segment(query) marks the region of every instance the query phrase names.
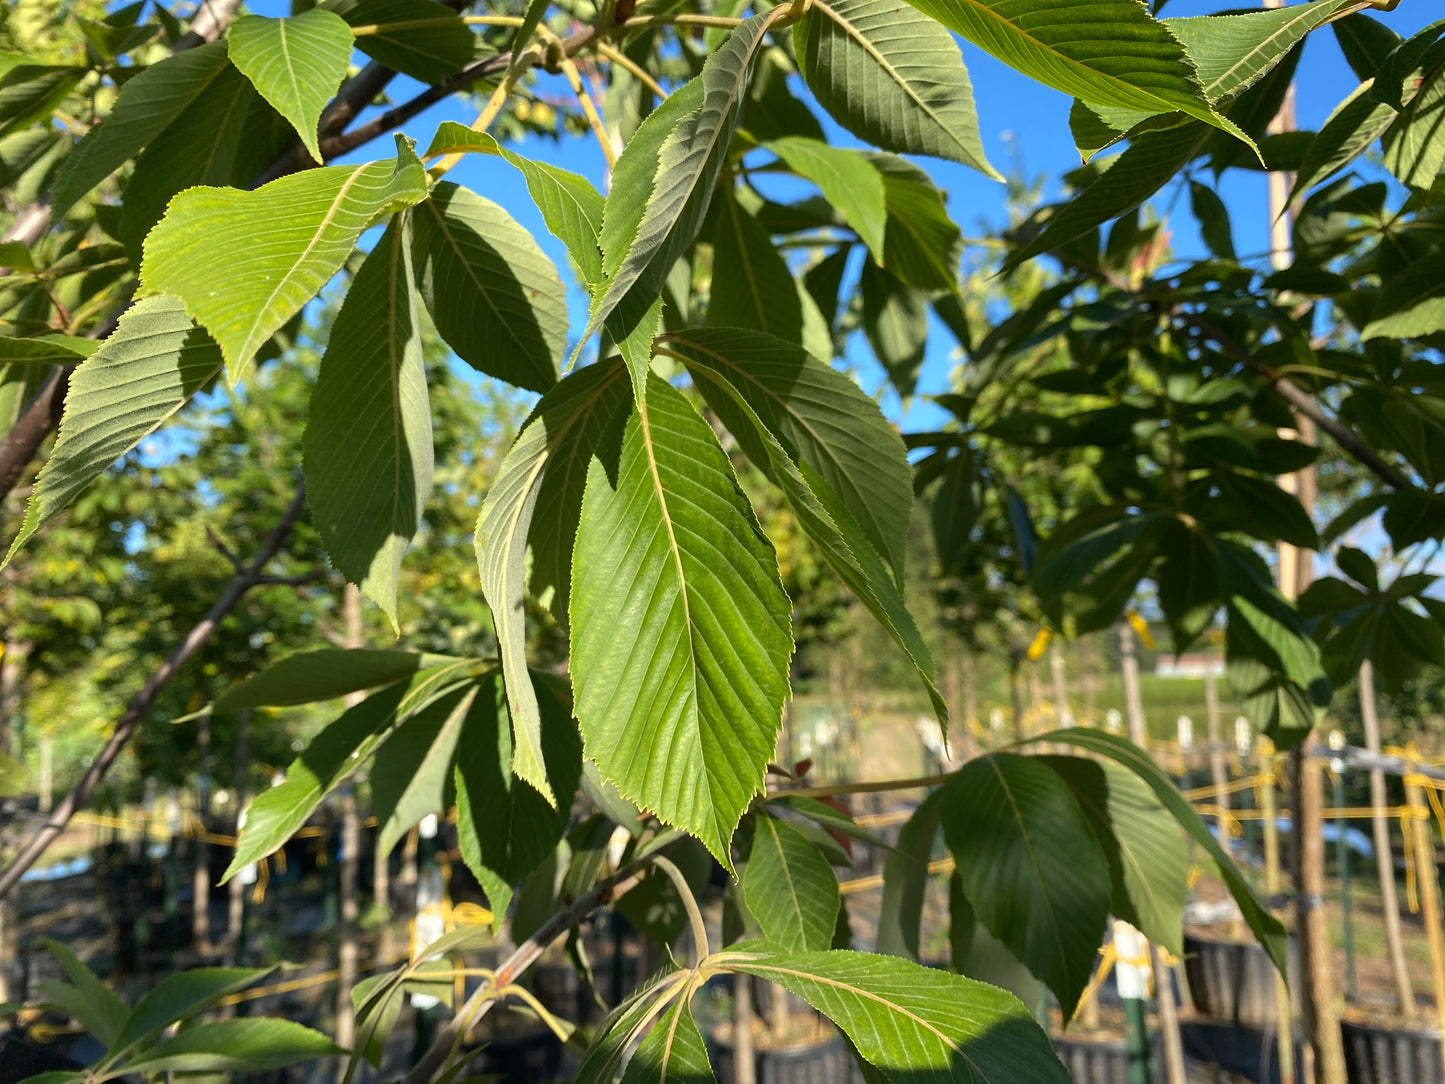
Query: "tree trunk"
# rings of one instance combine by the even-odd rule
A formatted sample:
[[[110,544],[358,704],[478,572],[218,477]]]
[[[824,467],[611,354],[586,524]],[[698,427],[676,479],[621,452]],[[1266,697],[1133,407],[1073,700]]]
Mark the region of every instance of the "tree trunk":
[[[1204,684],[1207,730],[1209,746],[1209,762],[1214,792],[1215,804],[1220,812],[1215,817],[1221,840],[1225,838],[1226,827],[1225,822],[1229,807],[1225,750],[1222,739],[1217,684],[1214,674],[1206,674]]]
[[[1170,969],[1164,967],[1157,947],[1150,945],[1150,962],[1153,975],[1159,1027],[1162,1035],[1167,1084],[1186,1084],[1184,1057],[1177,1007]],[[1140,688],[1138,661],[1133,628],[1126,619],[1119,626],[1122,676],[1130,739],[1142,749],[1147,749],[1147,732]]]
[[[249,737],[251,709],[243,709],[237,712],[236,721],[235,774],[235,808],[238,818],[245,808],[249,798],[249,780],[251,768]],[[229,883],[228,916],[228,937],[234,949],[242,941],[242,925],[245,916],[244,893],[248,890],[239,877],[233,877]]]
[[[1070,707],[1062,646],[1056,637],[1050,649],[1050,660],[1056,720],[1059,727],[1069,727],[1074,725],[1074,718]]]
[[[356,802],[352,788],[348,785],[343,789],[340,799],[341,824],[338,881],[339,920],[338,938],[335,1043],[348,1050],[354,1042],[355,1020],[351,991],[356,982],[359,956],[358,945],[358,905],[356,884],[359,861],[360,830]],[[343,591],[343,609],[346,632],[346,646],[353,649],[360,648],[364,643],[361,595],[358,587],[348,582]],[[348,1058],[337,1058],[336,1079],[341,1081],[345,1075]],[[348,707],[353,707],[365,698],[364,692],[348,694],[345,701]]]
[[[210,782],[211,720],[208,711],[197,720],[197,794],[196,815],[200,831],[193,844],[193,907],[192,936],[197,953],[207,957],[212,951],[209,918],[209,843],[206,836],[210,829]]]
[[[1388,818],[1383,811],[1389,807],[1384,773],[1379,767],[1370,770],[1373,839],[1376,857],[1385,933],[1393,981],[1402,1017],[1410,1018],[1416,1010],[1414,993],[1405,954],[1396,886],[1393,852]],[[1372,664],[1367,658],[1359,669],[1359,692],[1366,747],[1370,753],[1378,754],[1382,751]],[[1411,841],[1404,840],[1406,848]]]

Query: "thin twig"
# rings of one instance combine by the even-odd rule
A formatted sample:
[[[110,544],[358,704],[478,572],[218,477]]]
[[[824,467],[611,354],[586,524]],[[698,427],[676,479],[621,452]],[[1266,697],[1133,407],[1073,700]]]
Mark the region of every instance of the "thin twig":
[[[68,366],[54,370],[0,443],[0,497],[8,495],[49,434],[57,427],[61,418],[71,370]]]
[[[645,68],[635,62],[620,50],[605,41],[598,41],[598,52],[614,63],[620,65],[641,82],[658,98],[664,100],[668,97],[668,93]]]
[[[584,918],[598,906],[615,900],[638,883],[640,870],[661,856],[669,843],[635,860],[599,882],[567,908],[555,914],[497,968],[494,980],[482,982],[446,1025],[439,1030],[432,1044],[403,1080],[401,1084],[429,1084],[459,1046],[467,1033],[489,1010],[497,995],[496,991],[510,985],[535,962],[542,952],[556,937]]]
[[[1207,318],[1182,311],[1179,318],[1216,343],[1227,353],[1272,384],[1282,397],[1329,435],[1348,453],[1393,489],[1402,490],[1413,488],[1407,479],[1382,459],[1350,428],[1326,413],[1317,401],[1295,383],[1255,357],[1249,349]]]
[[[305,505],[304,485],[300,485],[289,506],[250,563],[233,578],[224,592],[140,690],[119,720],[102,750],[84,776],[50,814],[42,827],[22,846],[15,859],[0,874],[0,898],[4,898],[65,828],[75,813],[86,804],[96,788],[151,710],[162,691],[194,653],[210,638],[221,622],[235,607],[248,590],[264,581],[263,570],[283,545]]]
[[[691,926],[691,932],[695,947],[694,968],[711,954],[704,920],[692,890],[682,873],[675,864],[661,854],[652,856],[653,862],[672,882],[687,912]]]

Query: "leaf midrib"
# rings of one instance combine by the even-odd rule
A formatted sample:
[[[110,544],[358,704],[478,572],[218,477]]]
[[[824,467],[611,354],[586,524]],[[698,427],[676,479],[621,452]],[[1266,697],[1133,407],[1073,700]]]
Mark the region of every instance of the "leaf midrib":
[[[1314,3],[1301,5],[1301,11],[1292,19],[1283,24],[1272,34],[1268,36],[1240,58],[1228,69],[1224,71],[1204,89],[1207,96],[1212,102],[1227,77],[1233,76],[1249,60],[1301,22],[1309,21],[1311,15],[1318,10]]]

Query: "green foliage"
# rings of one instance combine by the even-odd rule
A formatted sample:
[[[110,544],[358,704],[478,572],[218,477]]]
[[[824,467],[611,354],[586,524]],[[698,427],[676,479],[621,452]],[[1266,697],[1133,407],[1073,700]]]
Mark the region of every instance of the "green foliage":
[[[287,19],[248,15],[237,19],[228,32],[228,57],[269,103],[292,124],[314,161],[323,161],[316,137],[321,113],[348,73],[353,37],[344,19],[329,11],[314,8]]]

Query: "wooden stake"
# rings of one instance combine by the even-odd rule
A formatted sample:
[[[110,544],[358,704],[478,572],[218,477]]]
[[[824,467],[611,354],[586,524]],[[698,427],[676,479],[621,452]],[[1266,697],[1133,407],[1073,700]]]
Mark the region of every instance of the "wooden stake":
[[[1441,904],[1432,829],[1423,795],[1422,776],[1405,775],[1406,800],[1411,812],[1411,824],[1414,836],[1416,874],[1420,887],[1421,907],[1431,955],[1431,968],[1436,1011],[1439,1018],[1443,1042],[1445,1042],[1445,935],[1442,931]]]
[[[1411,1018],[1417,1008],[1405,954],[1396,886],[1393,852],[1386,809],[1388,802],[1383,769],[1372,768],[1369,775],[1372,810],[1372,829],[1387,946],[1393,982],[1402,1017]],[[1382,751],[1372,664],[1367,658],[1360,667],[1358,681],[1360,704],[1366,747],[1369,752],[1377,754]],[[1404,845],[1409,848],[1412,842],[1406,838]]]

